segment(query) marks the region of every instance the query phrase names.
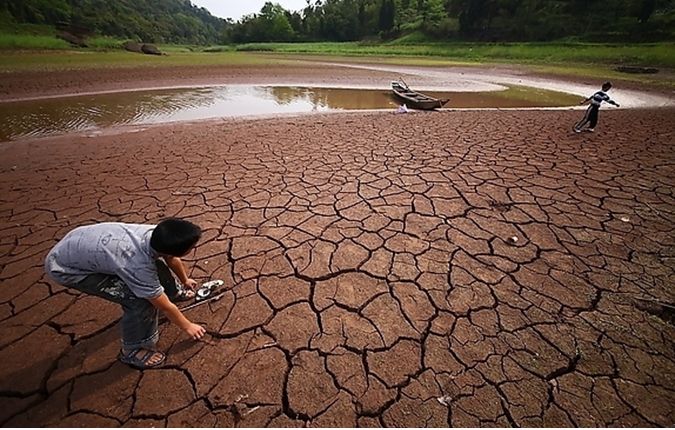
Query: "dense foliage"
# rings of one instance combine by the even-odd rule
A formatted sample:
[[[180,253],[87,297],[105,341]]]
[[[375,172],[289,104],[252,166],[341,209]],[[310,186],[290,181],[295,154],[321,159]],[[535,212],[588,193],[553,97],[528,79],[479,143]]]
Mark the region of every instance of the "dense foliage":
[[[237,22],[214,17],[205,9],[194,6],[189,0],[0,0],[0,22],[55,25],[64,23],[89,29],[96,34],[161,43],[196,43],[201,44],[298,41],[342,41],[398,39],[399,43],[428,42],[434,40],[513,41],[545,41],[565,39],[573,41],[640,42],[675,40],[675,0],[308,0],[305,9],[290,12],[276,3],[267,2],[258,13],[247,15]]]
[[[148,42],[163,43],[190,43],[205,44],[222,42],[225,21],[210,14],[206,9],[196,7],[188,0],[0,0],[0,12],[6,21],[10,20],[19,23],[58,25],[67,24],[89,30],[93,33]]]
[[[233,42],[295,41],[347,41],[371,38],[393,38],[415,33],[424,39],[502,41],[545,41],[566,38],[586,40],[619,42],[631,41],[671,40],[675,37],[675,0],[307,0],[307,5],[302,11],[286,11],[282,8],[268,3],[259,14],[253,14],[228,27],[227,38]]]

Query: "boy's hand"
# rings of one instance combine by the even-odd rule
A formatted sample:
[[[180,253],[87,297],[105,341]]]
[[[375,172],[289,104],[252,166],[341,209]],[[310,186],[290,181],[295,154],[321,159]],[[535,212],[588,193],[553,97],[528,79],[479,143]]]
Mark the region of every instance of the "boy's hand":
[[[184,286],[192,290],[194,290],[198,285],[197,281],[196,281],[193,279],[187,279],[184,284]]]
[[[161,293],[159,296],[148,300],[159,310],[163,312],[171,322],[182,328],[192,339],[199,340],[204,336],[206,332],[205,328],[200,325],[190,322],[182,313],[175,304],[170,301],[165,293]]]
[[[185,331],[192,339],[197,340],[201,339],[206,333],[206,332],[205,328],[200,325],[192,323],[190,323],[190,324],[185,330]]]

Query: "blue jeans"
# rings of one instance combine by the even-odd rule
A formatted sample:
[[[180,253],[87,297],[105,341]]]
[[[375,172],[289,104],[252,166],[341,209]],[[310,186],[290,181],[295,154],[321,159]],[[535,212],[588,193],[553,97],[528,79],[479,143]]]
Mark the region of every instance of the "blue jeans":
[[[158,311],[149,300],[136,297],[126,284],[118,276],[103,274],[91,274],[81,281],[68,287],[96,296],[121,305],[123,309],[123,315],[121,319],[122,342],[124,349],[154,348],[159,338],[158,327]],[[178,286],[172,273],[164,261],[158,258],[156,264],[159,280],[170,300],[174,298],[178,292]]]

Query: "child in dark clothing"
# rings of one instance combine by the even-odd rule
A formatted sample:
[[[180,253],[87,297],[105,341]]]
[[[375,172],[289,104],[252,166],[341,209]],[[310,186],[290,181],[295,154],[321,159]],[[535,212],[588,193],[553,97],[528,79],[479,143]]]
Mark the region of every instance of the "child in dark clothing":
[[[45,261],[45,270],[50,277],[62,285],[120,304],[124,310],[121,321],[122,335],[122,348],[118,359],[124,363],[140,369],[156,367],[164,362],[166,355],[154,349],[159,337],[158,326],[158,311],[162,311],[171,321],[196,340],[204,336],[205,328],[187,319],[173,302],[194,298],[197,282],[189,278],[181,258],[194,248],[201,236],[201,229],[188,221],[174,218],[161,221],[158,225],[150,225],[115,223],[103,223],[79,227],[68,233],[49,253]],[[177,276],[182,286],[177,283],[173,274]]]
[[[591,102],[583,118],[574,127],[575,132],[580,133],[583,127],[588,123],[589,127],[585,130],[592,133],[597,124],[600,105],[604,101],[619,107],[619,104],[612,100],[610,98],[606,93],[612,86],[611,82],[606,82],[602,85],[602,89],[580,103],[580,104],[584,104],[590,101]]]

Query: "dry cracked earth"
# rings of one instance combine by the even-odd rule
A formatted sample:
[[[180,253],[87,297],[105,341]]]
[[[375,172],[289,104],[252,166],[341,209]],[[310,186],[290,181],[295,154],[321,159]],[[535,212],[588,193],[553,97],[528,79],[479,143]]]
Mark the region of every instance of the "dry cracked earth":
[[[597,133],[576,135],[570,129],[580,112],[542,111],[348,114],[165,126],[98,137],[74,136],[3,144],[0,148],[0,332],[2,426],[278,426],[671,426],[675,424],[675,360],[673,316],[675,269],[675,109],[655,110],[603,111]],[[41,266],[46,252],[71,228],[96,221],[155,222],[168,216],[187,217],[205,229],[203,241],[187,259],[193,278],[225,280],[227,291],[222,299],[186,312],[189,318],[208,326],[207,342],[194,342],[169,323],[162,324],[160,347],[169,352],[166,367],[140,372],[117,362],[119,308],[102,300],[81,295],[48,281]]]

